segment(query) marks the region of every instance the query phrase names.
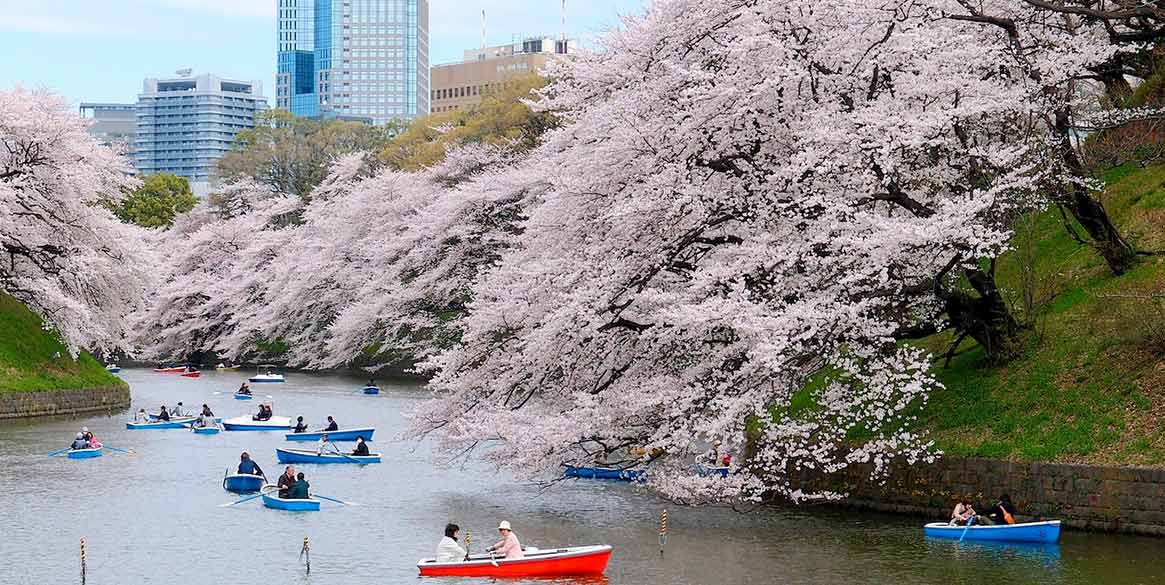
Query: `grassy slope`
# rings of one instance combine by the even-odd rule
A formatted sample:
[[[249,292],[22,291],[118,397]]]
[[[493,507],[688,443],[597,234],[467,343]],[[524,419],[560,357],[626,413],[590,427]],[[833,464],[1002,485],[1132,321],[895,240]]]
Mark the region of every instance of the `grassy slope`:
[[[1113,278],[1097,254],[1070,238],[1058,213],[1051,212],[1037,217],[1029,236],[1017,235],[1016,249],[1000,260],[998,277],[1018,313],[1022,312],[1020,288],[1023,249],[1034,250],[1035,297],[1039,300],[1022,355],[1003,367],[987,368],[977,347],[954,358],[949,368],[935,367],[947,389],[934,394],[922,418],[944,452],[1024,460],[1149,464],[1165,464],[1165,427],[1156,424],[1165,413],[1165,298],[1155,301],[1127,298],[1165,292],[1165,257],[1146,257],[1131,273]],[[1109,172],[1104,204],[1120,229],[1142,250],[1165,250],[1165,165],[1146,168],[1122,167]],[[923,344],[940,355],[949,345],[950,335],[925,340]],[[963,350],[974,345],[964,342]]]
[[[83,353],[75,360],[71,360],[66,349],[53,335],[43,330],[41,319],[16,300],[0,292],[0,382],[0,392],[23,392],[54,389],[80,389],[115,386],[125,384],[120,379],[106,372],[103,366],[87,353]]]

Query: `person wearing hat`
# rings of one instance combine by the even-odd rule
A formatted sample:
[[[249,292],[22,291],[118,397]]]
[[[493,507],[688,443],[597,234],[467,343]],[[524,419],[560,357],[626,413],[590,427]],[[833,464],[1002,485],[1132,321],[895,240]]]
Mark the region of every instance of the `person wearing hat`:
[[[488,552],[496,553],[501,556],[507,559],[518,559],[523,558],[523,553],[521,545],[518,539],[511,529],[509,522],[504,520],[499,523],[498,530],[501,536],[501,540],[487,549]]]
[[[439,542],[436,553],[436,562],[441,563],[460,562],[466,559],[467,555],[467,551],[461,547],[458,542],[459,534],[459,525],[450,522],[445,528],[445,535]]]

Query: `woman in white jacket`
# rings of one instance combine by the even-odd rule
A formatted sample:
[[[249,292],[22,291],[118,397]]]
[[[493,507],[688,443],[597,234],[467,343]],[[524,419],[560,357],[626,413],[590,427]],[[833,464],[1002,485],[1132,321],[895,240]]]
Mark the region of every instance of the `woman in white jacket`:
[[[445,529],[445,535],[438,544],[436,556],[436,562],[440,563],[457,562],[461,562],[467,558],[467,551],[459,545],[458,541],[459,535],[459,527],[455,524],[449,523]]]

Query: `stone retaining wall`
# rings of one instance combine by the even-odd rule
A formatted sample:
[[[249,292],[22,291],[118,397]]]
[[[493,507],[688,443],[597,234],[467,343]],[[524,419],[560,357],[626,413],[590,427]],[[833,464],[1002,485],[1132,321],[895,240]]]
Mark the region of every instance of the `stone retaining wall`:
[[[128,407],[130,403],[130,391],[127,384],[118,386],[80,390],[60,390],[29,392],[10,392],[0,393],[0,419],[53,415],[67,415],[90,412],[119,410]]]
[[[946,520],[959,497],[968,496],[975,502],[993,502],[1001,493],[1008,493],[1020,511],[1020,520],[1061,519],[1067,527],[1090,530],[1165,536],[1165,469],[1136,467],[1105,467],[1067,464],[1021,463],[985,459],[945,457],[932,465],[896,465],[888,480],[880,485],[864,479],[869,468],[852,470],[847,476],[849,497],[841,505],[858,508],[921,515],[938,520]]]

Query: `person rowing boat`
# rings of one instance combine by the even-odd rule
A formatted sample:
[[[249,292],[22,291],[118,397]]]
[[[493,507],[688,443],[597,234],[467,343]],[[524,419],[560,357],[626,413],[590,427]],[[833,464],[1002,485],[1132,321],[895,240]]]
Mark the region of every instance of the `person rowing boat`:
[[[170,411],[170,415],[174,417],[181,417],[185,416],[185,412],[183,406],[183,404],[180,400],[175,407]]]
[[[501,536],[501,540],[487,549],[487,552],[496,553],[507,559],[520,559],[524,556],[521,544],[516,536],[511,529],[510,523],[504,520],[498,525],[498,530]]]
[[[339,451],[335,444],[330,441],[327,433],[323,433],[317,444],[317,455],[323,455],[326,449],[329,447],[331,452],[339,453]]]
[[[259,466],[251,458],[248,452],[243,452],[240,457],[240,462],[237,468],[237,473],[240,474],[255,475],[265,477],[265,475]]]
[[[308,431],[308,426],[305,422],[302,416],[297,416],[297,423],[293,430],[294,433],[302,433]]]
[[[236,392],[236,394],[245,395],[249,396],[253,394],[252,393],[247,383],[244,382]]]

